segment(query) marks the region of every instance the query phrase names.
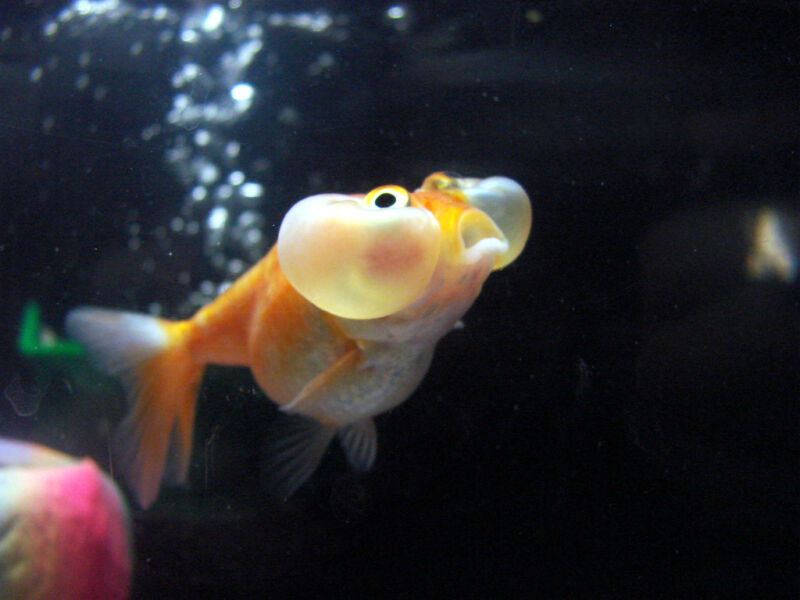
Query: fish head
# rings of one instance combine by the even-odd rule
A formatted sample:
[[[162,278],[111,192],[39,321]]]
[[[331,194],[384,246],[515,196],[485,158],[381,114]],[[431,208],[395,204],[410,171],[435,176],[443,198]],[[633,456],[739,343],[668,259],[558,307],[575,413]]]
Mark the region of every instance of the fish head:
[[[522,187],[511,179],[500,177],[484,179],[459,178],[436,172],[427,178],[420,189],[410,192],[397,185],[380,186],[363,195],[323,194],[309,197],[295,204],[283,220],[278,236],[277,251],[281,267],[292,286],[312,304],[339,317],[352,320],[375,320],[395,315],[410,307],[421,308],[421,301],[444,286],[480,279],[477,289],[490,271],[508,265],[522,250],[531,227],[530,202]]]

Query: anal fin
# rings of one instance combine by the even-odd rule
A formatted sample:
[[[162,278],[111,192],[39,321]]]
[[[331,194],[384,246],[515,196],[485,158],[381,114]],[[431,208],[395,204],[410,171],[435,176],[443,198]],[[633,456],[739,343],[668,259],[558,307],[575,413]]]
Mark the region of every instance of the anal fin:
[[[357,470],[364,471],[370,470],[374,463],[377,452],[377,434],[373,418],[366,418],[339,429],[337,436],[351,466]]]

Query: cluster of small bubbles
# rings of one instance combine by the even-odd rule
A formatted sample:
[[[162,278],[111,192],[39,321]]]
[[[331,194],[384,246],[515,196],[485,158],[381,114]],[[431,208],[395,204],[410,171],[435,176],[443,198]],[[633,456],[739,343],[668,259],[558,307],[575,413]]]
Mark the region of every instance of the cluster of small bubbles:
[[[161,4],[145,7],[123,0],[75,0],[42,25],[42,35],[57,51],[28,73],[32,85],[46,84],[49,74],[63,67],[75,70],[70,82],[77,95],[99,102],[114,94],[107,106],[116,106],[119,88],[105,80],[109,58],[105,45],[87,45],[84,40],[114,39],[108,44],[116,61],[146,61],[159,52],[163,87],[170,90],[164,113],[147,117],[130,133],[145,143],[163,143],[165,167],[186,191],[178,212],[151,231],[143,231],[138,214],[132,218],[127,231],[128,249],[136,251],[153,240],[168,256],[175,247],[176,236],[201,236],[208,266],[216,275],[185,270],[176,275],[179,284],[192,290],[177,312],[190,312],[222,291],[264,253],[272,241],[262,212],[269,195],[263,179],[271,176],[271,159],[243,151],[243,142],[235,137],[236,126],[252,116],[255,108],[263,108],[272,91],[254,83],[250,68],[258,61],[260,74],[269,73],[280,61],[279,51],[266,47],[275,28],[294,29],[338,43],[349,38],[348,18],[323,11],[288,13],[266,13],[261,10],[245,11],[243,0],[197,2],[180,11]],[[338,63],[333,52],[323,50],[300,72],[312,77],[329,76]],[[303,117],[296,106],[280,104],[268,118],[284,126],[298,125]],[[45,114],[40,127],[48,134],[61,122],[61,113]],[[149,255],[138,264],[149,274],[157,270],[156,259]],[[151,305],[151,313],[171,312],[171,307]],[[12,35],[7,28],[0,32],[0,38]],[[80,40],[78,44],[64,44],[70,40]]]
[[[333,23],[333,19],[326,12],[319,12],[315,13],[305,13],[285,15],[277,13],[270,15],[268,22],[270,26],[274,27],[287,26],[305,29],[316,33],[323,32],[329,28]]]
[[[247,79],[248,69],[264,48],[265,35],[263,26],[249,22],[236,10],[242,3],[229,3],[228,8],[215,4],[188,11],[178,26],[177,38],[183,45],[185,59],[172,73],[170,82],[176,93],[165,121],[173,136],[166,152],[166,163],[188,190],[181,213],[186,224],[179,231],[193,236],[202,228],[204,241],[203,248],[211,266],[223,277],[235,277],[266,252],[266,239],[241,230],[238,219],[244,212],[258,206],[265,196],[263,186],[253,187],[245,170],[239,163],[241,144],[230,136],[233,126],[247,116],[259,99],[256,89]],[[217,293],[218,287],[207,280],[189,298],[190,310],[206,302]]]
[[[338,42],[347,40],[350,34],[348,29],[349,19],[343,15],[334,16],[323,10],[312,12],[305,12],[290,14],[273,13],[268,16],[267,23],[272,28],[288,27],[303,30],[310,33],[323,36]]]
[[[129,52],[131,56],[137,57],[152,49],[163,50],[163,45],[158,42],[164,32],[174,27],[179,21],[178,13],[161,5],[151,8],[142,8],[121,0],[75,0],[42,24],[42,40],[52,45],[53,53],[40,64],[33,67],[29,76],[31,83],[41,87],[57,85],[65,81],[64,73],[70,73],[72,87],[77,93],[71,97],[88,99],[98,102],[105,101],[113,87],[95,81],[112,73],[106,66],[109,60],[119,60],[119,53]],[[48,115],[42,121],[42,132],[52,133],[56,124],[70,126],[70,122],[55,121]],[[92,122],[87,125],[89,132],[98,132],[97,122]],[[87,46],[86,40],[92,40],[96,42]],[[62,115],[65,110],[56,110]]]
[[[139,21],[160,21],[174,24],[177,19],[177,14],[173,11],[162,5],[151,8],[140,8],[129,4],[121,0],[75,0],[71,5],[66,7],[58,13],[56,19],[45,23],[43,33],[47,36],[54,36],[58,34],[62,26],[73,26],[69,34],[77,37],[84,31],[91,29],[95,31],[99,28],[116,26],[121,22],[131,19]]]

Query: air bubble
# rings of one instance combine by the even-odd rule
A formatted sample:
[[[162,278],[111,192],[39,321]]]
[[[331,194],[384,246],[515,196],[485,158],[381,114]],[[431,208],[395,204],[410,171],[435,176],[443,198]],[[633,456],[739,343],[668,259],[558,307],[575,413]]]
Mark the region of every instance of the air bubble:
[[[247,182],[242,185],[240,192],[243,197],[248,198],[255,198],[263,196],[264,192],[264,188],[261,184],[253,182]]]
[[[236,277],[242,273],[245,269],[245,264],[242,260],[238,259],[233,259],[228,262],[227,270],[229,275]]]
[[[254,94],[254,89],[249,83],[240,83],[233,86],[230,91],[230,95],[232,99],[238,102],[245,102],[251,100]]]
[[[198,176],[201,182],[205,184],[209,184],[215,182],[219,177],[219,170],[214,164],[210,163],[206,163],[201,166]]]
[[[207,189],[203,186],[198,185],[193,188],[191,192],[191,197],[195,202],[199,202],[203,200],[207,197]]]
[[[215,194],[218,199],[222,200],[226,200],[232,197],[233,192],[233,188],[228,184],[221,184],[217,189]]]
[[[227,157],[232,158],[237,157],[240,151],[241,147],[238,142],[232,141],[227,144],[225,148],[225,153]]]
[[[204,280],[200,285],[200,292],[206,296],[210,296],[214,295],[215,290],[215,286],[212,282],[208,280]]]
[[[146,258],[141,264],[141,269],[148,274],[152,274],[155,270],[155,261],[151,258]]]
[[[195,144],[202,147],[208,145],[211,139],[211,136],[207,130],[202,129],[195,132],[194,138]]]
[[[210,32],[220,27],[223,22],[225,15],[224,9],[220,6],[215,4],[210,7],[203,22],[202,26],[203,30]]]
[[[209,214],[207,222],[208,227],[213,230],[221,229],[227,221],[228,217],[228,211],[223,207],[215,207]]]
[[[241,213],[237,221],[237,226],[244,228],[250,227],[256,224],[259,219],[259,215],[253,211],[246,211]]]
[[[194,43],[198,41],[199,37],[197,32],[191,29],[188,29],[181,31],[180,38],[182,42],[189,43]]]
[[[93,95],[94,100],[99,101],[103,100],[107,96],[108,88],[103,85],[99,85],[94,88]]]

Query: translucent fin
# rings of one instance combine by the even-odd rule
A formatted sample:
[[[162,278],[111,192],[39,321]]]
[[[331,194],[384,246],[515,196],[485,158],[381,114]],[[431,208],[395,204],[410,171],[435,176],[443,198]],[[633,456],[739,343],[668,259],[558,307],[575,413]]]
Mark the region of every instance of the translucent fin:
[[[262,480],[269,493],[285,499],[291,496],[312,474],[319,464],[336,431],[334,427],[326,426],[313,419],[293,415],[280,418],[273,433],[265,445],[265,459],[262,476]]]
[[[82,307],[70,311],[66,318],[65,328],[68,335],[83,344],[89,352],[93,361],[109,374],[116,376],[126,376],[146,359],[150,358],[166,348],[168,341],[167,333],[161,325],[162,321],[156,318],[140,314],[87,307]]]
[[[90,308],[81,308],[68,313],[66,324],[67,333],[86,346],[91,357],[110,374],[121,376],[133,406],[115,435],[114,449],[121,471],[143,508],[151,505],[157,497],[170,449],[176,454],[170,460],[171,482],[181,483],[185,480],[190,458],[196,396],[204,365],[195,362],[183,341],[184,323],[167,321],[144,315]]]
[[[373,466],[377,451],[377,435],[373,419],[368,418],[346,426],[338,431],[339,441],[351,466],[358,470],[367,471]]]

